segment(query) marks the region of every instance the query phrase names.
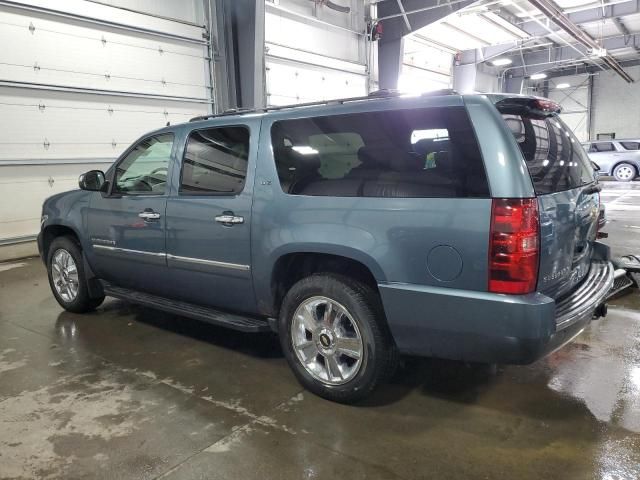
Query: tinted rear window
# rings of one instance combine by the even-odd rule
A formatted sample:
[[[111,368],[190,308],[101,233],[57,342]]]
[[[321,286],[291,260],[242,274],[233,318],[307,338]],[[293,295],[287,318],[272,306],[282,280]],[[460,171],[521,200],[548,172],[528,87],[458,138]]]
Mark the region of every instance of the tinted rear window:
[[[624,149],[629,150],[640,150],[640,143],[638,142],[620,142]]]
[[[481,154],[468,116],[464,107],[450,107],[372,112],[277,121],[271,131],[275,160],[281,186],[285,193],[296,195],[352,197],[402,197],[406,198],[447,197],[487,197],[489,192]]]
[[[522,115],[503,114],[504,119],[519,145],[524,157],[537,194],[547,194],[572,189],[593,182],[593,168],[582,146],[570,130],[558,117],[532,118]]]

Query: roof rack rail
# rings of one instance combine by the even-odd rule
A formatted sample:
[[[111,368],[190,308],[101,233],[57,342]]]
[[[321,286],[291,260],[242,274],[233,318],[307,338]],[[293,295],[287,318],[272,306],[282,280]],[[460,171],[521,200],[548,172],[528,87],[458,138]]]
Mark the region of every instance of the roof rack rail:
[[[228,109],[221,113],[199,116],[191,118],[190,122],[205,120],[231,115],[254,113],[260,113],[290,109],[327,105],[338,105],[353,102],[389,98],[395,98],[405,94],[396,90],[386,89],[382,89],[372,92],[366,96],[352,97],[301,103],[250,109],[252,108],[242,109]],[[454,89],[443,89],[422,94],[422,96],[430,96],[449,95],[458,94]]]

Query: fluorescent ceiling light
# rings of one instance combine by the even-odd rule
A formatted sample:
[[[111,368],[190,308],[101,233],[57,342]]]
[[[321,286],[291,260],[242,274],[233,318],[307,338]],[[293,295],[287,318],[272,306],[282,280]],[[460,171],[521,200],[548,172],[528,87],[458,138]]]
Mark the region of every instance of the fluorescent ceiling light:
[[[499,59],[491,60],[492,65],[497,66],[503,66],[510,65],[512,62],[512,60],[508,58],[497,58]]]
[[[557,84],[556,87],[558,89],[565,89],[570,87],[571,85],[568,83],[559,83],[561,84]]]
[[[530,77],[531,80],[538,80],[546,78],[548,76],[544,73],[535,73],[537,74],[532,74]]]

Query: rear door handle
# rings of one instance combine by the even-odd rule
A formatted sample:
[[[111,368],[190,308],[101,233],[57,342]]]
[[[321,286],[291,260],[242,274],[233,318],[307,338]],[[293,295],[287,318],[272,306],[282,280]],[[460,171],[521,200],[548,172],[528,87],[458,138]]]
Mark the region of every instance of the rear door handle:
[[[223,214],[215,217],[215,221],[224,225],[230,226],[233,225],[240,224],[244,223],[244,218],[241,216],[236,216],[231,212],[223,212]]]
[[[159,219],[161,216],[160,214],[149,209],[146,209],[138,214],[138,216],[146,221],[150,221]]]

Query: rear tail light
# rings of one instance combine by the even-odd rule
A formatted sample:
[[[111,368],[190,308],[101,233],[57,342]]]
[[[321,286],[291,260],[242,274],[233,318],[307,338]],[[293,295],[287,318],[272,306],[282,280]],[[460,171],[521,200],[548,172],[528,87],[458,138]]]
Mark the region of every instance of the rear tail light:
[[[539,255],[539,219],[537,201],[534,197],[525,199],[493,199],[492,205],[489,253],[489,291],[494,293],[523,294],[534,292],[536,287],[538,273]]]

